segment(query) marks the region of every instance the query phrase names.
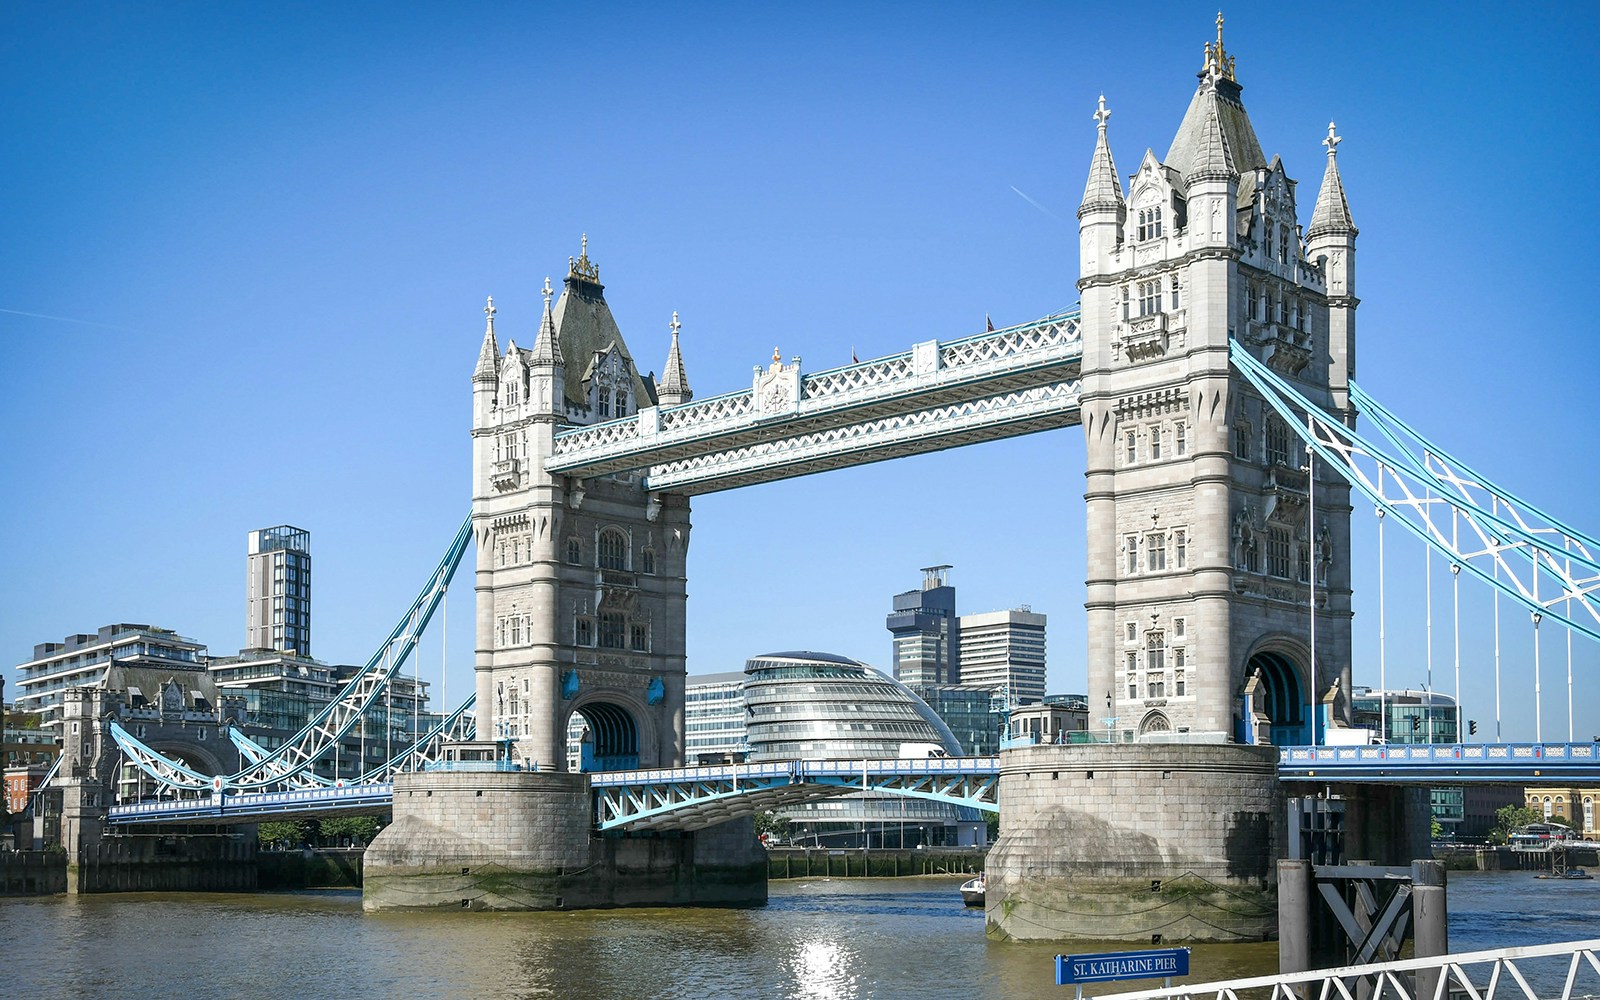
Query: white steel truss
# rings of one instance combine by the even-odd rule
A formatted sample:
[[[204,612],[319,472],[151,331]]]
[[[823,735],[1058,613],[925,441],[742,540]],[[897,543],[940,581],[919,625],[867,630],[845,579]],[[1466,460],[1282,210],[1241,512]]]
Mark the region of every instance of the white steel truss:
[[[1575,1000],[1600,994],[1600,939],[1512,948],[1291,973],[1222,982],[1186,985],[1103,995],[1101,1000],[1200,1000],[1241,1000],[1242,995],[1269,1000],[1358,1000],[1444,1000],[1455,995],[1465,1000]],[[1539,989],[1529,980],[1542,978],[1530,973],[1530,966],[1539,963],[1559,967],[1564,961],[1565,969],[1558,988]]]
[[[1229,349],[1233,364],[1309,447],[1373,502],[1381,516],[1390,516],[1447,558],[1453,570],[1476,576],[1542,618],[1548,618],[1594,640],[1600,640],[1600,542],[1546,514],[1476,474],[1410,428],[1352,383],[1349,394],[1362,415],[1377,427],[1387,446],[1378,444],[1308,401],[1296,388],[1234,342]]]
[[[758,368],[753,388],[667,408],[645,408],[636,416],[558,432],[545,471],[586,477],[645,469],[647,486],[691,495],[1073,424],[1078,420],[1078,383],[1082,352],[1079,316],[1076,310],[950,342],[927,341],[904,353],[809,375],[775,362],[771,380]]]

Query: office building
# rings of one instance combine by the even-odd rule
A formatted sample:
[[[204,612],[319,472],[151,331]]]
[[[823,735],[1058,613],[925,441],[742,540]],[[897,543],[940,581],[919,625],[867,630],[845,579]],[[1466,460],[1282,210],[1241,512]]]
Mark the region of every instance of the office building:
[[[685,765],[708,764],[742,761],[747,751],[746,703],[744,693],[745,673],[740,671],[693,676],[686,678],[685,703]]]
[[[909,686],[960,683],[960,625],[956,614],[955,589],[948,582],[949,564],[922,568],[923,582],[921,589],[894,595],[891,613],[887,616],[886,625],[893,638],[893,673],[895,678]]]
[[[291,652],[303,657],[311,656],[311,560],[309,550],[309,531],[284,525],[252,531],[248,535],[247,578],[247,648]]]
[[[15,710],[38,715],[42,726],[59,735],[65,690],[76,686],[126,690],[131,706],[154,705],[158,696],[182,699],[186,710],[202,705],[209,709],[216,704],[215,686],[205,671],[206,646],[169,630],[145,624],[122,623],[103,626],[97,632],[69,635],[62,641],[36,644],[31,661],[17,665],[19,678]]]
[[[959,616],[959,641],[958,673],[961,684],[1003,693],[1012,706],[1039,703],[1045,695],[1046,645],[1046,617],[1025,606],[1017,609]]]

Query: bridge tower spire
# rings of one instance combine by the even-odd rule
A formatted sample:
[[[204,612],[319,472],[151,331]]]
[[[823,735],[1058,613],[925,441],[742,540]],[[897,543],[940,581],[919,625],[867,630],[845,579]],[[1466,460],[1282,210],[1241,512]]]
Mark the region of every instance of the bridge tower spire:
[[[1103,109],[1080,220],[1082,325],[1084,337],[1082,421],[1087,440],[1088,666],[1091,701],[1125,737],[1162,731],[1214,732],[1246,742],[1309,743],[1327,723],[1316,714],[1325,690],[1350,691],[1349,487],[1322,468],[1310,488],[1305,451],[1293,433],[1229,366],[1229,342],[1240,341],[1322,406],[1343,406],[1355,300],[1329,283],[1348,280],[1350,227],[1330,155],[1329,212],[1313,220],[1311,258],[1303,253],[1295,211],[1295,184],[1277,157],[1266,158],[1241,99],[1236,59],[1222,47],[1220,18],[1216,43],[1208,45],[1194,94],[1164,160],[1147,151],[1123,194],[1111,169]],[[1309,607],[1313,577],[1318,607],[1313,654]],[[1349,713],[1346,699],[1335,708],[1336,721]]]
[[[681,327],[677,312],[675,311],[670,325],[671,333],[671,343],[668,357],[663,369],[663,375],[658,394],[662,406],[676,405],[690,401],[693,397],[685,372],[679,344],[679,331]]]
[[[1328,340],[1331,363],[1329,377],[1335,404],[1353,427],[1355,414],[1349,403],[1348,381],[1354,376],[1355,309],[1359,301],[1355,295],[1355,242],[1358,231],[1352,220],[1337,163],[1337,146],[1343,141],[1330,120],[1327,137],[1322,141],[1328,152],[1324,176],[1307,233],[1306,258],[1322,271],[1326,284],[1328,312]]]

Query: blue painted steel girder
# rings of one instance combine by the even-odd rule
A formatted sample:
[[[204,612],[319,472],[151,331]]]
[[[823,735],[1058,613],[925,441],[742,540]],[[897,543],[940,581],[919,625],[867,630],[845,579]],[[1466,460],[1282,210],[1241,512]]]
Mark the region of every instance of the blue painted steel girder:
[[[1600,781],[1600,743],[1510,743],[1506,744],[1397,744],[1347,747],[1329,746],[1280,747],[1279,778],[1285,782],[1337,783],[1345,780],[1366,783],[1425,785],[1452,784],[1520,784]]]
[[[763,810],[863,791],[920,798],[993,812],[998,810],[998,761],[997,757],[870,761],[804,761],[594,774],[590,777],[596,800],[596,822],[598,829],[698,829]]]

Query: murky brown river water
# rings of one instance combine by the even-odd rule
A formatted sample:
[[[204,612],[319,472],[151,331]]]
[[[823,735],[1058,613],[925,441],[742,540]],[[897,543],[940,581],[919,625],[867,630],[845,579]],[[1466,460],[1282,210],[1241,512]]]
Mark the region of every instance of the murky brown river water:
[[[941,879],[773,881],[770,906],[752,910],[646,910],[543,914],[442,913],[419,915],[366,915],[355,891],[242,895],[168,894],[0,899],[0,995],[26,1000],[57,998],[375,998],[701,998],[852,1000],[859,998],[1069,998],[1070,988],[1053,985],[1053,957],[1057,952],[1101,950],[1112,946],[990,943],[984,938],[982,913],[960,906],[956,880]],[[1452,951],[1600,937],[1600,882],[1542,884],[1526,873],[1450,874]],[[1189,982],[1276,973],[1276,943],[1195,947]]]

